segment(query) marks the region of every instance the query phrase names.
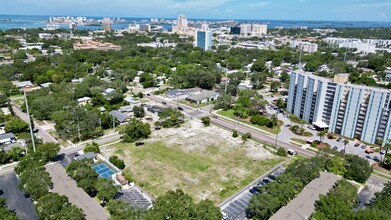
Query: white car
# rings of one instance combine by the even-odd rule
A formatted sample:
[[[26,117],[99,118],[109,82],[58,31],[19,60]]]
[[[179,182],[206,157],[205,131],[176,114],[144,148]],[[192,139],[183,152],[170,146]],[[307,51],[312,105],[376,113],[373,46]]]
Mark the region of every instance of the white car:
[[[222,215],[222,220],[227,220],[228,218],[228,216],[225,212],[221,211]]]

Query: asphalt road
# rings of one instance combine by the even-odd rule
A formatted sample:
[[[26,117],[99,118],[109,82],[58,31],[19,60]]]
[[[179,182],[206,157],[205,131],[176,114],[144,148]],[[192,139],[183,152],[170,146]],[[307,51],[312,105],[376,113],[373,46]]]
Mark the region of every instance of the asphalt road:
[[[5,193],[1,197],[5,198],[7,206],[11,210],[15,210],[17,215],[19,219],[28,220],[34,220],[39,219],[35,212],[34,205],[30,198],[26,198],[22,192],[18,188],[19,182],[14,172],[10,171],[0,177],[0,189]],[[1,220],[1,215],[0,218]]]
[[[58,142],[58,141],[43,129],[36,123],[34,121],[34,127],[35,129],[39,129],[38,132],[39,139],[40,137],[44,143],[49,142],[59,143]],[[16,116],[17,116],[23,120],[24,121],[28,123],[28,118],[27,114],[22,111],[19,107],[14,104],[12,104],[12,108]]]

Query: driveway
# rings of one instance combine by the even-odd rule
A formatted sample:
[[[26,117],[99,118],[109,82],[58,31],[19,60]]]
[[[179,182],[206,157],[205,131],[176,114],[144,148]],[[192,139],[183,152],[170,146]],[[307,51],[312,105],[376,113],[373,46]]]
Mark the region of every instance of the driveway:
[[[35,212],[34,205],[32,201],[24,196],[24,193],[19,190],[18,187],[19,182],[14,172],[9,173],[5,174],[0,177],[0,190],[2,190],[4,194],[0,196],[5,198],[7,205],[10,210],[15,210],[18,218],[25,220],[34,220],[39,219]]]
[[[69,202],[73,204],[82,209],[85,215],[87,220],[105,220],[109,219],[109,215],[103,207],[94,199],[89,196],[82,188],[78,187],[75,181],[68,176],[63,166],[58,163],[54,163],[56,164],[47,165],[46,168],[52,179],[54,186],[52,191],[58,193],[58,194],[68,196]]]

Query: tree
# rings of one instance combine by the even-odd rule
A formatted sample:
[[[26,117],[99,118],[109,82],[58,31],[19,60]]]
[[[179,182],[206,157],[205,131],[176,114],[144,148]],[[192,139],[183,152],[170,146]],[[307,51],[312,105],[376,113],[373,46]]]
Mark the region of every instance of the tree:
[[[281,85],[281,83],[277,81],[273,81],[272,83],[271,81],[270,87],[270,91],[273,92],[277,92],[279,88]]]
[[[346,154],[346,145],[350,144],[349,143],[349,140],[344,139],[346,140],[343,141],[344,147],[344,154]]]
[[[88,143],[84,149],[84,152],[87,153],[87,152],[100,153],[99,145],[95,142],[91,142],[93,143]]]
[[[248,132],[244,134],[243,133],[242,138],[243,142],[245,142],[249,139],[251,139],[251,133]]]
[[[144,107],[140,106],[141,107],[137,106],[134,106],[133,108],[134,116],[137,118],[143,118],[145,116],[145,112]]]
[[[18,216],[17,218],[15,211],[12,211],[8,210],[6,203],[6,200],[4,198],[0,198],[0,217],[1,215],[2,219],[7,220],[18,220]]]
[[[325,136],[327,132],[325,131],[321,131],[317,134],[319,137],[319,142],[321,143],[324,138],[324,136]]]
[[[152,207],[147,214],[145,219],[222,219],[222,215],[220,209],[214,206],[213,202],[207,200],[199,202],[198,204],[194,203],[192,198],[181,190],[177,189],[176,191],[169,191],[164,195],[157,198],[154,202]]]
[[[184,116],[182,113],[171,108],[169,108],[159,113],[159,119],[161,122],[161,126],[163,126],[165,128],[180,127],[181,124],[184,123]]]
[[[106,207],[110,214],[112,220],[122,220],[126,219],[131,220],[143,219],[145,213],[146,212],[140,209],[135,209],[129,204],[120,200],[112,200],[108,202]]]
[[[41,219],[56,220],[60,219],[61,220],[71,219],[76,220],[80,220],[84,219],[84,214],[81,209],[69,203],[67,196],[60,195],[56,193],[48,193],[48,194],[40,198],[37,202],[35,207],[38,215]]]
[[[251,68],[251,71],[254,72],[262,72],[266,70],[265,61],[262,59],[257,59],[257,62],[256,60]]]
[[[272,114],[270,120],[272,124],[272,126],[273,128],[278,125],[278,118],[276,114]]]
[[[55,218],[54,217],[56,213],[60,212],[63,207],[67,202],[68,204],[68,199],[66,196],[62,195],[62,196],[56,193],[49,193],[44,196],[43,196],[38,200],[36,205],[35,207],[38,215],[40,219],[51,219],[55,220]]]
[[[20,119],[16,117],[13,117],[13,118],[6,122],[5,130],[7,133],[10,132],[17,133],[28,132],[29,128],[29,124]]]
[[[47,143],[41,144],[37,146],[37,152],[35,153],[41,157],[43,161],[47,162],[56,158],[60,149],[60,145],[55,143],[49,142]]]
[[[222,109],[226,110],[231,109],[233,104],[233,100],[232,95],[223,93],[222,95],[221,93],[214,104],[214,109]]]
[[[123,169],[125,168],[125,164],[123,160],[114,155],[115,156],[110,156],[109,160],[113,165],[122,170]]]
[[[142,138],[148,138],[151,133],[150,126],[148,123],[144,123],[136,119],[131,119],[127,124],[121,127],[120,128],[119,133],[124,136],[123,137],[123,141],[126,142],[134,142],[139,139]]]
[[[346,170],[347,170],[344,176],[345,178],[353,180],[362,183],[364,183],[368,178],[371,174],[373,170],[368,161],[356,155],[346,155],[346,159],[347,163],[346,166]]]
[[[232,136],[235,138],[237,138],[239,135],[237,131],[235,130],[234,129]]]
[[[118,190],[116,186],[114,185],[112,180],[101,178],[99,178],[96,184],[96,188],[98,189],[97,197],[101,200],[105,202],[107,202],[113,199],[117,193]]]
[[[202,117],[201,120],[205,127],[206,125],[206,127],[210,126],[211,121],[210,117],[206,116],[204,117]]]
[[[277,154],[278,155],[283,156],[287,156],[287,152],[284,148],[280,147],[279,149],[278,147]]]

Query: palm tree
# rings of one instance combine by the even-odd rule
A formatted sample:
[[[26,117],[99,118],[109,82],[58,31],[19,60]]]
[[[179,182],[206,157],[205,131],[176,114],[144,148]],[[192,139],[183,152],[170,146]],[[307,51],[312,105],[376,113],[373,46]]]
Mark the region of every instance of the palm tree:
[[[391,148],[391,142],[390,144],[391,139],[387,139],[389,140],[387,142],[384,146],[385,153],[382,161],[383,164],[385,160],[386,160],[389,148],[390,150]]]
[[[345,139],[343,142],[344,146],[344,154],[346,154],[346,145],[349,144],[349,141]]]
[[[272,114],[270,119],[273,125],[273,129],[276,125],[277,127],[278,119],[277,114]]]
[[[323,139],[326,134],[326,131],[321,131],[318,133],[319,139],[320,137],[319,142],[321,143]]]

